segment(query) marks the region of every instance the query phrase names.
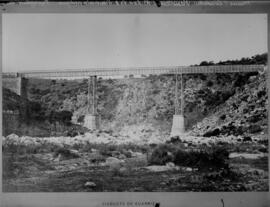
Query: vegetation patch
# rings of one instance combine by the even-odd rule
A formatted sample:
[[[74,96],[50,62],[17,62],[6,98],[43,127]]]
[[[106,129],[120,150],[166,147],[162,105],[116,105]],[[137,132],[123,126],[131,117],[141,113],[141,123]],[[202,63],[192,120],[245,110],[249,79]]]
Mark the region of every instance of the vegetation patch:
[[[159,145],[155,148],[154,149],[149,159],[149,163],[155,165],[164,165],[169,162],[173,162],[174,160],[174,154],[176,153],[177,149],[176,147],[171,144],[163,144]]]
[[[186,151],[179,149],[176,153],[174,159],[174,163],[181,166],[187,166],[192,167],[199,168],[199,170],[213,170],[228,169],[229,165],[228,166],[229,157],[229,153],[227,149],[222,147],[214,147],[210,148],[211,147],[200,150],[196,150]]]

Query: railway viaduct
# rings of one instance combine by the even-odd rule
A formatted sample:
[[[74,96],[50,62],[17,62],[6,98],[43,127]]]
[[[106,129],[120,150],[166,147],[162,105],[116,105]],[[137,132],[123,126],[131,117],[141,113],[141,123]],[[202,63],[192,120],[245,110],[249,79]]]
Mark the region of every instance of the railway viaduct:
[[[3,73],[2,76],[3,85],[21,96],[23,100],[27,100],[27,83],[29,78],[45,78],[49,79],[64,78],[88,78],[88,114],[85,115],[84,126],[90,129],[97,129],[97,105],[96,90],[97,76],[107,76],[111,77],[116,76],[145,75],[174,74],[176,79],[175,92],[175,113],[173,117],[171,136],[180,135],[185,132],[184,123],[185,122],[184,115],[184,88],[183,75],[188,74],[213,73],[235,73],[239,72],[243,73],[250,72],[258,72],[263,71],[267,68],[263,65],[215,65],[211,66],[181,66],[159,67],[145,67],[127,68],[85,69],[45,71],[25,71],[18,73]],[[22,108],[20,112],[23,116],[27,103],[21,102]],[[179,83],[181,87],[179,91]]]

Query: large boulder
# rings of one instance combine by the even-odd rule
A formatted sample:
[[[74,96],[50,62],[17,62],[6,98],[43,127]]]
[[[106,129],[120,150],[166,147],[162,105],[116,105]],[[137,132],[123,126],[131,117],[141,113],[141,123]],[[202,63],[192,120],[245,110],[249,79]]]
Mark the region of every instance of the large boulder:
[[[256,124],[252,124],[251,126],[250,124],[249,131],[249,132],[253,134],[253,133],[257,133],[262,131],[262,127],[261,126]]]
[[[169,171],[178,170],[181,168],[178,166],[176,166],[172,163],[170,162],[165,165],[153,165],[145,167],[143,168],[153,172],[160,172]]]
[[[70,159],[79,158],[80,156],[77,150],[71,150],[64,148],[61,148],[57,149],[54,153],[54,157],[56,157],[55,161],[67,160]]]
[[[89,181],[85,183],[84,186],[88,188],[92,188],[96,187],[96,184],[93,182]]]
[[[202,136],[206,137],[217,136],[220,134],[220,129],[216,128],[216,129],[209,131],[208,131]]]
[[[110,168],[110,170],[119,170],[122,166],[124,162],[124,161],[114,157],[108,157],[106,160],[105,165],[109,166]]]
[[[15,140],[19,139],[19,136],[13,133],[11,134],[6,137],[6,138],[11,140]]]

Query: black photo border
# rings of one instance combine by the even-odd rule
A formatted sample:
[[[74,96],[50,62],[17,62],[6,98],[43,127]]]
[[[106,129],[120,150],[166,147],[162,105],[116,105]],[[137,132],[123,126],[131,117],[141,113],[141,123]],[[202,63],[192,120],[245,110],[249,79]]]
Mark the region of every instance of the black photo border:
[[[222,206],[229,207],[251,207],[255,206],[262,207],[270,206],[270,201],[269,192],[124,192],[119,193],[115,192],[111,193],[102,192],[98,193],[94,192],[62,193],[2,193],[2,160],[0,159],[1,172],[0,181],[1,186],[0,205],[4,207],[11,207],[15,206],[26,207],[45,207],[49,206],[66,207],[101,207],[111,203],[113,207],[123,206],[126,207],[128,202],[137,203],[137,206],[144,202],[159,203],[159,207],[215,207]],[[188,13],[192,14],[205,13],[215,13],[230,14],[234,13],[245,14],[261,13],[267,15],[268,27],[268,44],[269,49],[269,24],[270,2],[264,1],[201,1],[201,3],[190,1],[161,1],[161,6],[156,3],[141,3],[125,4],[124,2],[120,4],[113,4],[107,1],[103,3],[87,1],[89,2],[76,2],[72,1],[66,2],[33,2],[32,1],[19,3],[6,3],[0,4],[0,20],[1,24],[0,35],[0,43],[1,53],[0,60],[2,72],[2,16],[6,13],[121,13],[161,13],[165,15],[167,13]],[[270,97],[269,69],[267,67],[267,81],[268,97]],[[0,126],[2,126],[2,106],[0,108]],[[268,118],[268,135],[269,137],[270,123]],[[2,104],[2,90],[0,90],[0,99]],[[0,154],[2,159],[2,146],[1,146]],[[1,78],[0,85],[2,88],[2,80]],[[0,145],[2,145],[2,139],[0,139]],[[268,117],[270,115],[268,107]],[[268,51],[268,59],[270,57]]]

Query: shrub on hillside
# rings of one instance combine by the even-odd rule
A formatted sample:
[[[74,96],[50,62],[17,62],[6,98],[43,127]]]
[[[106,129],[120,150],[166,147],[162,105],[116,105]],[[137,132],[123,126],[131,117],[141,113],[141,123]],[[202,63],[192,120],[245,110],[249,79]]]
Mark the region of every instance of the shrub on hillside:
[[[76,153],[75,153],[72,151],[66,148],[61,148],[61,147],[57,149],[56,149],[54,153],[54,157],[58,157],[56,156],[60,155],[66,159],[78,158],[80,156]]]
[[[36,144],[32,143],[33,144],[27,144],[23,143],[18,140],[17,142],[11,141],[5,141],[5,143],[3,143],[2,148],[3,153],[11,153],[14,155],[37,154],[35,153],[48,153],[57,151],[59,148],[59,146],[52,143],[41,142],[40,144]]]
[[[229,153],[227,149],[223,147],[212,147],[212,148],[196,151],[186,151],[179,149],[175,154],[174,158],[174,162],[176,165],[192,167],[196,167],[200,169],[200,170],[205,169],[228,169],[228,165]]]
[[[151,164],[162,165],[166,164],[168,162],[172,162],[174,159],[174,154],[177,150],[178,149],[174,146],[170,144],[162,144],[158,146],[153,150],[153,151],[149,159],[149,163]]]
[[[61,122],[66,124],[70,124],[71,118],[72,120],[72,112],[68,111],[58,111],[60,112],[55,112],[55,119],[61,121]]]

